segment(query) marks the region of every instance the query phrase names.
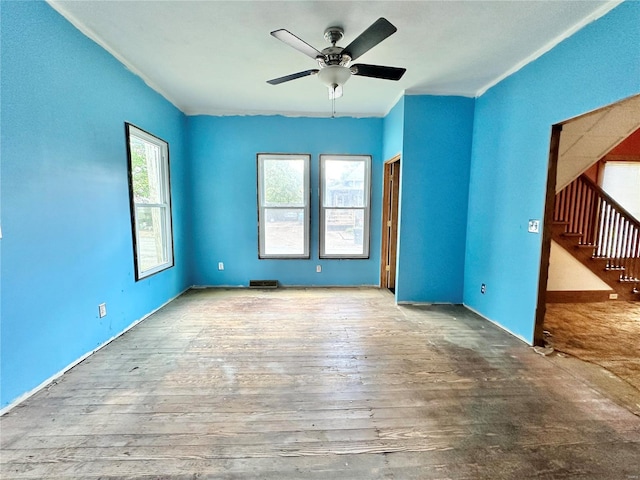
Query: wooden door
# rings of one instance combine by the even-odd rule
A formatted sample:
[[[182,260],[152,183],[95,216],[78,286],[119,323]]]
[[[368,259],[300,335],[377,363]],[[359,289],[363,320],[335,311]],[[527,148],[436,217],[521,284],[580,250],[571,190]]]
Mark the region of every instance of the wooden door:
[[[383,211],[382,236],[381,269],[381,287],[395,292],[396,280],[396,260],[398,229],[398,212],[399,192],[400,170],[400,156],[396,156],[384,164]]]

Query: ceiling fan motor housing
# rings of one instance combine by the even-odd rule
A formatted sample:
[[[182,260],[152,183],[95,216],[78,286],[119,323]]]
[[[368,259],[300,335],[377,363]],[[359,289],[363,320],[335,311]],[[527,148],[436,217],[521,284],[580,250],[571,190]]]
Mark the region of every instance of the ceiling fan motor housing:
[[[342,53],[344,49],[341,47],[335,46],[331,46],[326,48],[321,51],[322,55],[317,57],[317,60],[320,66],[321,67],[337,65],[346,66],[350,63],[351,59],[348,55]]]

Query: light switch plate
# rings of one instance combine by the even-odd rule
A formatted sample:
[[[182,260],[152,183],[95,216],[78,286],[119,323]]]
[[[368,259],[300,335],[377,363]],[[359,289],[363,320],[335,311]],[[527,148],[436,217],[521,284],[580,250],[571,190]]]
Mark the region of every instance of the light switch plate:
[[[530,219],[528,223],[528,232],[531,233],[539,233],[540,221],[534,219]]]

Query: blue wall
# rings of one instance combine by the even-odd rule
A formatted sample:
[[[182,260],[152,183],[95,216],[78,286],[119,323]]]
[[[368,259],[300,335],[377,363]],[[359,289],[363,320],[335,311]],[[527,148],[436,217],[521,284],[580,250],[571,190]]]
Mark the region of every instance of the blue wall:
[[[474,129],[469,201],[469,219],[467,233],[464,303],[530,342],[533,338],[541,247],[541,235],[527,233],[528,219],[541,219],[543,215],[551,125],[640,92],[640,2],[626,2],[602,18],[584,28],[549,52],[491,89],[477,100]],[[480,293],[480,283],[487,283],[486,295]]]
[[[236,285],[247,286],[250,279],[276,279],[284,285],[379,285],[380,219],[382,187],[382,118],[359,119],[347,118],[289,118],[277,116],[233,117],[195,116],[189,118],[192,179],[191,208],[196,214],[193,220],[194,244],[192,262],[194,285]],[[256,154],[260,152],[295,153],[311,153],[311,258],[307,260],[258,260],[256,190],[257,186]],[[372,195],[370,260],[318,260],[318,163],[320,154],[372,154]],[[225,271],[217,271],[217,262],[225,262]],[[322,264],[322,273],[316,273],[315,267]]]
[[[1,407],[30,390],[188,287],[185,256],[188,226],[184,216],[187,175],[185,149],[186,117],[43,2],[2,2],[1,27],[2,56],[1,61],[2,114],[1,123],[2,241]],[[134,278],[124,126],[126,120],[167,140],[170,146],[176,261],[176,267],[137,283]],[[107,302],[107,317],[98,319],[98,303]]]
[[[472,129],[474,118],[474,99],[459,97],[407,96],[404,101],[404,124],[403,153],[401,161],[401,204],[396,297],[399,302],[461,303],[463,294],[464,258]]]
[[[402,151],[404,138],[404,110],[405,97],[403,96],[396,104],[386,116],[383,121],[383,157],[384,161],[390,160],[398,154],[402,155]]]

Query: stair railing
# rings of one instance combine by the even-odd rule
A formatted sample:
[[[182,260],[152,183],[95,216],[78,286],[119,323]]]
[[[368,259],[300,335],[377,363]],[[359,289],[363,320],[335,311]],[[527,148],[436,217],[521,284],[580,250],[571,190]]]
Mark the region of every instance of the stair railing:
[[[554,209],[554,222],[566,223],[566,234],[579,236],[579,245],[594,248],[593,258],[607,259],[606,269],[611,270],[620,270],[620,282],[640,282],[640,222],[603,190],[585,175],[581,175],[556,195]]]

